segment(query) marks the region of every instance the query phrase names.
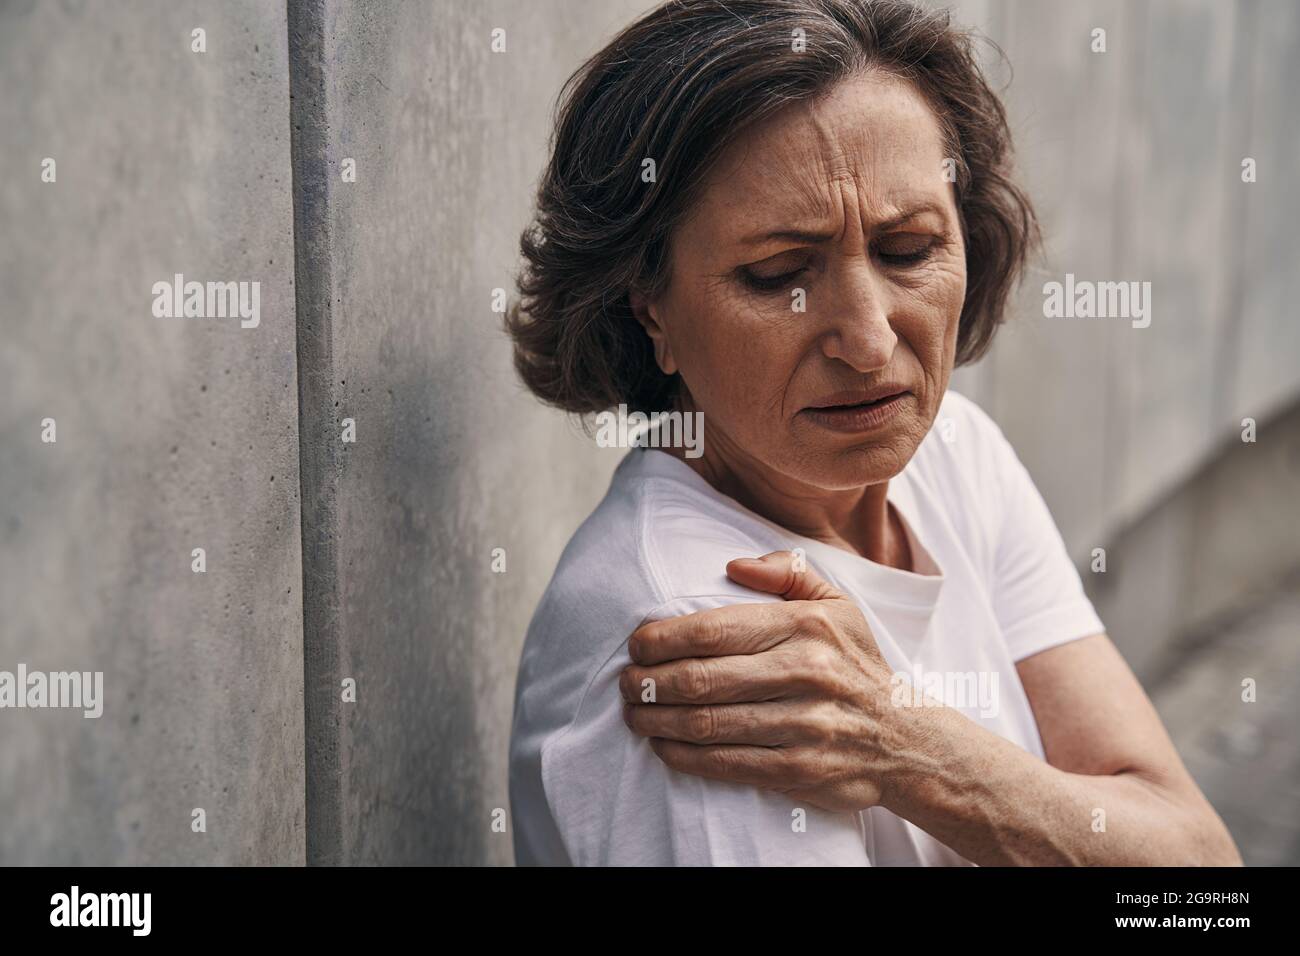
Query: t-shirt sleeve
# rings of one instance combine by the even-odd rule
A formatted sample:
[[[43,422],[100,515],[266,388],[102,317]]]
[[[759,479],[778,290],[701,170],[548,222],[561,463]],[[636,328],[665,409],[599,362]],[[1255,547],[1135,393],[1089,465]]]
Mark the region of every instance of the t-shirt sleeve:
[[[1013,662],[1069,641],[1102,633],[1105,628],[1083,589],[1082,583],[1047,505],[1015,451],[1000,430],[989,420],[993,453],[997,499],[991,588],[994,608]]]
[[[542,747],[542,776],[548,803],[570,861],[577,865],[636,866],[869,865],[861,815],[854,813],[834,813],[803,804],[777,792],[680,773],[663,764],[645,738],[633,733],[623,722],[618,677],[630,662],[625,639],[589,684],[572,724]],[[774,600],[770,595],[749,594],[676,599],[648,615],[647,620],[671,617],[725,604]]]

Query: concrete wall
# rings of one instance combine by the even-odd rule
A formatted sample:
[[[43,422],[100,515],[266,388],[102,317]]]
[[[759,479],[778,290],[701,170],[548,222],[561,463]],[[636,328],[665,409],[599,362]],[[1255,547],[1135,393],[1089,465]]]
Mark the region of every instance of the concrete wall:
[[[107,703],[99,721],[55,710],[0,713],[0,863],[509,863],[510,835],[492,831],[493,810],[508,808],[505,762],[515,668],[526,622],[568,536],[601,495],[620,453],[600,450],[517,385],[492,297],[510,286],[558,91],[568,73],[649,2],[589,1],[201,3],[10,3],[0,9],[0,222],[0,377],[13,384],[0,408],[0,669],[104,670]],[[967,0],[955,16],[992,34],[1016,68],[1007,99],[1028,184],[1042,213],[1050,247],[990,358],[956,380],[1001,422],[1043,490],[1076,557],[1107,546],[1112,573],[1087,579],[1114,637],[1139,669],[1164,678],[1171,641],[1289,573],[1294,564],[1295,400],[1299,390],[1294,165],[1300,125],[1287,97],[1297,86],[1300,11],[1286,0],[1128,3]],[[1071,271],[1080,278],[1153,282],[1153,325],[1043,319],[1041,284]],[[151,285],[178,272],[197,280],[260,281],[262,320],[154,318]],[[1233,444],[1245,415],[1261,422],[1259,445]],[[1107,28],[1108,53],[1088,51],[1093,27]],[[1258,160],[1259,182],[1241,183],[1241,157]],[[206,808],[208,833],[190,832],[192,808]],[[207,572],[191,572],[192,548],[207,548]],[[193,28],[207,30],[207,53],[190,52]],[[57,443],[41,442],[43,418],[57,419]],[[44,157],[57,159],[57,182],[40,181]],[[505,29],[506,52],[491,52],[492,29]]]
[[[107,703],[98,722],[58,711],[4,711],[0,732],[0,862],[141,863],[510,862],[509,836],[491,832],[492,810],[508,807],[505,762],[515,664],[529,615],[571,530],[600,496],[616,461],[524,395],[512,373],[492,290],[508,288],[545,146],[554,91],[636,4],[384,4],[205,5],[159,3],[8,5],[0,22],[5,222],[20,227],[3,242],[3,375],[16,386],[0,413],[3,438],[0,669],[104,670]],[[189,279],[261,282],[261,326],[243,330],[236,319],[155,319],[151,286],[179,271]],[[190,834],[192,808],[207,810],[208,833]],[[490,53],[492,28],[507,29],[507,53]],[[40,442],[41,419],[56,418],[57,443]],[[206,547],[207,572],[191,572],[191,548]],[[341,442],[341,419],[356,421],[356,445]],[[339,177],[341,158],[357,160],[357,182]],[[43,157],[56,158],[56,182],[40,181]],[[207,52],[190,52],[193,28],[206,30]],[[493,548],[505,549],[507,573],[491,573]],[[345,677],[357,681],[356,703],[340,700]],[[304,471],[299,536],[299,433]]]
[[[1250,444],[1229,438],[1206,467],[1161,500],[1139,520],[1126,527],[1109,542],[1107,573],[1087,576],[1095,605],[1138,674],[1158,681],[1180,667],[1189,648],[1232,638],[1233,624],[1268,603],[1278,591],[1295,592],[1300,581],[1300,522],[1295,503],[1300,500],[1300,406],[1298,402],[1285,412],[1261,423],[1261,440]],[[1293,717],[1300,718],[1300,705],[1292,705]]]
[[[1005,95],[1024,177],[1042,216],[1048,254],[1022,288],[1015,311],[990,357],[955,379],[1001,423],[1037,481],[1081,567],[1095,547],[1107,548],[1110,576],[1086,574],[1086,583],[1117,643],[1139,670],[1156,662],[1180,630],[1234,605],[1245,594],[1201,587],[1208,577],[1243,582],[1230,557],[1237,550],[1218,538],[1179,543],[1140,527],[1170,498],[1202,500],[1203,491],[1181,493],[1223,454],[1235,455],[1238,470],[1252,454],[1259,482],[1281,493],[1292,481],[1281,466],[1286,433],[1262,427],[1285,414],[1300,392],[1300,329],[1293,312],[1300,295],[1300,237],[1291,225],[1300,209],[1300,184],[1291,173],[1300,143],[1300,115],[1291,102],[1300,80],[1300,8],[1284,0],[1240,0],[1231,3],[972,0],[955,4],[956,18],[990,35],[1006,53],[1014,72],[988,57],[993,76],[1012,81]],[[1137,329],[1124,320],[1045,319],[1042,285],[1068,273],[1080,279],[1151,281],[1154,307],[1150,327]],[[1289,498],[1276,496],[1256,503],[1285,537],[1285,545],[1263,548],[1250,594],[1286,579],[1300,564],[1300,521]],[[1160,562],[1140,561],[1122,549],[1162,539]],[[1246,416],[1261,425],[1259,444],[1243,446],[1239,439]],[[1243,158],[1257,160],[1257,182],[1242,182]],[[1106,30],[1106,53],[1091,52],[1093,29]],[[1237,509],[1244,528],[1257,521]]]
[[[543,166],[552,100],[570,71],[637,8],[635,4],[586,2],[357,4],[328,1],[295,10],[294,44],[319,51],[319,82],[294,89],[295,132],[304,138],[298,177],[312,184],[310,202],[300,202],[300,274],[323,288],[299,316],[320,367],[317,387],[304,392],[302,442],[329,504],[308,517],[311,562],[323,558],[332,568],[307,600],[328,608],[308,633],[309,728],[308,765],[311,859],[317,863],[511,862],[510,834],[491,830],[494,809],[508,810],[505,762],[517,661],[528,620],[568,536],[603,493],[618,456],[601,453],[560,415],[540,408],[516,383],[492,290],[511,290],[519,235],[528,220],[535,179]],[[357,680],[357,703],[342,704],[337,688],[347,676]],[[356,422],[356,444],[339,443],[343,418]],[[491,53],[492,29],[506,30],[506,52]],[[493,549],[505,550],[506,573],[492,573]],[[356,183],[343,182],[342,160],[355,159]]]
[[[1042,216],[1049,254],[1022,290],[1017,311],[991,356],[959,380],[993,413],[1022,452],[1080,558],[1133,520],[1209,460],[1247,415],[1262,422],[1286,407],[1300,388],[1300,334],[1291,305],[1300,297],[1300,237],[1288,226],[1300,208],[1300,186],[1290,172],[1300,140],[1300,116],[1287,104],[1300,80],[1300,64],[1289,54],[1300,42],[1300,9],[1284,0],[1243,0],[1231,3],[1139,2],[1038,3],[986,0],[956,4],[958,19],[986,30],[1007,53],[1015,74],[1006,96],[1024,176]],[[1069,272],[1081,279],[1144,280],[1153,284],[1154,312],[1150,328],[1138,329],[1123,321],[1045,319],[1041,284]],[[1258,162],[1258,182],[1242,183],[1241,160],[1249,155]],[[1107,53],[1090,52],[1091,30],[1107,30]]]
[[[98,720],[70,710],[0,710],[0,864],[295,864],[304,861],[303,745],[298,467],[286,28],[283,8],[254,1],[218,5],[159,0],[148,3],[9,3],[0,8],[0,213],[5,235],[0,245],[0,449],[0,669],[103,671],[104,705]],[[156,318],[151,287],[177,273],[194,280],[260,281],[260,326],[242,329],[239,319]],[[191,53],[191,29],[206,29],[207,53]],[[206,550],[206,572],[192,572],[192,549]],[[191,830],[193,808],[206,812],[206,833]],[[42,160],[54,158],[55,182],[42,182]],[[54,443],[41,441],[44,418],[55,419]]]

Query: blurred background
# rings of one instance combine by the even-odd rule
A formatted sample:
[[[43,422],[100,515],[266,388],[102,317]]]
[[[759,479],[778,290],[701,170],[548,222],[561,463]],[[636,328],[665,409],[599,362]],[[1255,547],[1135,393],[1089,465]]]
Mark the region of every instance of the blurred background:
[[[511,838],[491,825],[507,804],[506,762],[515,670],[526,625],[566,540],[602,495],[622,450],[598,448],[562,415],[539,407],[516,382],[496,306],[511,288],[557,95],[566,76],[651,3],[604,0],[349,2],[4,0],[0,5],[0,381],[0,669],[104,671],[105,713],[0,710],[0,864],[510,864]],[[1041,213],[1047,244],[990,356],[954,380],[1005,429],[1048,501],[1108,630],[1151,694],[1190,769],[1253,865],[1300,864],[1300,229],[1299,5],[1287,0],[984,0],[950,8],[1006,51],[986,61],[1008,104],[1024,180]],[[1152,322],[1044,319],[1042,285],[1069,273],[1082,280],[1152,282]],[[154,318],[152,284],[185,279],[260,282],[261,324],[245,330],[237,320]],[[57,442],[41,441],[44,419],[57,421]]]

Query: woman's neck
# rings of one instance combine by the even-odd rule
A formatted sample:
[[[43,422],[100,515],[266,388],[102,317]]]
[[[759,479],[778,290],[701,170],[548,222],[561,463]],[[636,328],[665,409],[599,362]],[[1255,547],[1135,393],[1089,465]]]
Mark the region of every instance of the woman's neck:
[[[687,457],[683,448],[661,449],[687,464],[719,492],[729,496],[752,511],[790,531],[860,555],[876,563],[913,571],[911,549],[900,517],[888,501],[888,481],[852,489],[831,491],[810,486],[775,472],[738,449],[716,432],[703,445],[703,454],[695,458]]]

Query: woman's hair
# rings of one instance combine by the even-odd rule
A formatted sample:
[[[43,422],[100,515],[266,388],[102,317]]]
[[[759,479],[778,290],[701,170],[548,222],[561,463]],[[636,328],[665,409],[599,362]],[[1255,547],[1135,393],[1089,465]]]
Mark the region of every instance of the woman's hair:
[[[670,233],[687,215],[720,152],[743,130],[791,103],[824,95],[841,80],[870,67],[887,71],[912,82],[934,109],[955,166],[955,197],[966,243],[967,285],[958,334],[956,364],[972,362],[986,351],[1039,231],[1030,201],[1011,179],[1011,142],[1004,109],[977,64],[971,36],[950,26],[948,14],[897,0],[670,0],[630,26],[579,68],[562,88],[549,160],[538,189],[536,214],[520,241],[525,264],[517,279],[521,299],[510,306],[505,325],[514,343],[515,366],[527,387],[544,402],[580,415],[622,404],[645,413],[672,408],[678,379],[659,370],[650,339],[632,314],[628,292],[634,288],[653,298],[668,286]],[[643,181],[643,162],[654,159],[655,181]]]

